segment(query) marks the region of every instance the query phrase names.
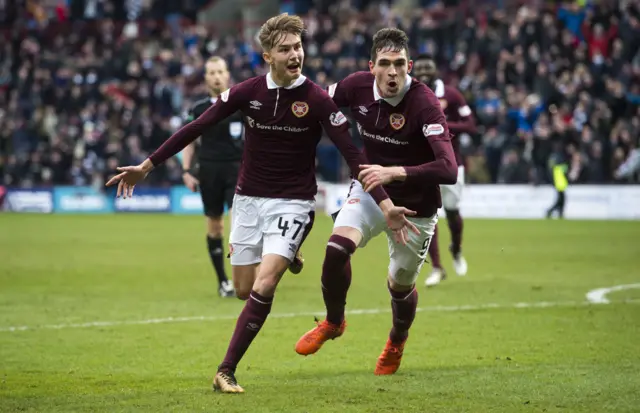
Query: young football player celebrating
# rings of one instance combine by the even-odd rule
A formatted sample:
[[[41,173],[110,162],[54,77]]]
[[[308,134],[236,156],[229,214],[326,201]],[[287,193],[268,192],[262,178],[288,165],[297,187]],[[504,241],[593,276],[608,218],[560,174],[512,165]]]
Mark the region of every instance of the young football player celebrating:
[[[437,220],[437,211],[441,204],[439,185],[456,182],[457,166],[444,115],[436,97],[429,88],[409,76],[412,66],[408,51],[408,38],[402,30],[385,28],[375,34],[371,51],[370,72],[358,72],[329,87],[329,93],[339,107],[349,107],[363,140],[365,153],[371,164],[364,165],[359,177],[363,184],[353,180],[347,199],[335,219],[333,232],[328,242],[322,272],[322,291],[327,312],[326,319],[301,337],[295,348],[300,355],[314,354],[328,340],[343,335],[346,326],[344,313],[347,293],[351,280],[350,257],[358,247],[362,248],[373,238],[386,231],[388,240],[390,261],[387,282],[391,298],[393,324],[385,347],[377,362],[375,375],[393,374],[399,368],[409,329],[415,317],[418,299],[415,283],[425,259]],[[416,211],[416,216],[409,219],[419,231],[408,234],[409,238],[405,246],[393,242],[393,234],[386,230],[385,218],[367,192],[378,190],[382,184],[394,203]]]
[[[304,24],[299,17],[282,14],[268,20],[260,29],[259,36],[264,59],[270,67],[269,74],[247,80],[222,93],[217,101],[196,119],[179,130],[141,165],[118,168],[121,173],[110,180],[107,185],[118,183],[117,195],[131,196],[135,184],[142,180],[153,168],[178,152],[195,139],[206,129],[238,111],[244,113],[246,128],[243,160],[235,192],[230,244],[233,279],[237,296],[248,301],[239,317],[225,357],[214,378],[213,387],[225,393],[240,393],[245,392],[235,379],[236,367],[265,322],[271,309],[277,285],[312,226],[317,188],[315,177],[315,151],[324,129],[344,156],[354,176],[358,174],[360,165],[367,162],[365,156],[352,144],[346,119],[326,92],[301,74],[304,55],[301,39]],[[398,242],[406,242],[409,230],[418,231],[405,215],[414,213],[403,207],[396,207],[381,187],[372,190],[370,200],[379,206],[381,215]]]

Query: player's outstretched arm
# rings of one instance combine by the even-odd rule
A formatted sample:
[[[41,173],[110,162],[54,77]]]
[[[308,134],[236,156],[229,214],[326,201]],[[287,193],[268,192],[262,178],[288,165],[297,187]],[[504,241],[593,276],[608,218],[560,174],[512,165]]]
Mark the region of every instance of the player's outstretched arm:
[[[177,131],[154,152],[149,156],[149,160],[156,166],[164,162],[169,158],[181,151],[189,144],[199,137],[207,128],[225,119],[240,109],[240,105],[242,98],[240,91],[235,89],[239,88],[242,84],[237,86],[222,93],[219,99],[202,114],[198,118],[187,124]]]
[[[139,165],[133,166],[117,167],[118,174],[110,179],[106,184],[106,186],[110,186],[118,184],[116,196],[125,198],[133,196],[133,191],[136,184],[144,179],[154,167],[153,163],[148,159],[147,159]]]
[[[201,135],[206,128],[223,120],[240,109],[240,104],[243,98],[241,94],[230,89],[222,93],[219,100],[206,110],[200,117],[185,125],[176,132],[142,163],[135,166],[118,167],[116,171],[120,172],[106,183],[107,187],[118,184],[117,197],[122,195],[124,198],[132,196],[135,185],[146,177],[154,167],[161,164],[182,150]],[[241,84],[233,88],[238,88]]]

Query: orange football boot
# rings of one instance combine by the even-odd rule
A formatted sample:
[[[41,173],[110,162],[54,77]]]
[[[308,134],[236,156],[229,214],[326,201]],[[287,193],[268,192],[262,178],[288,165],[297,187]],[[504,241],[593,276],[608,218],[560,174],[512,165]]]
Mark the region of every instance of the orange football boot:
[[[374,373],[376,375],[390,375],[395,373],[399,368],[401,363],[405,342],[406,344],[406,338],[401,344],[393,344],[388,338],[385,348],[380,356],[379,356]]]
[[[317,326],[303,335],[296,344],[295,350],[298,354],[306,356],[316,353],[321,348],[325,342],[340,337],[344,332],[346,327],[346,323],[344,320],[339,326],[331,323],[326,320],[320,322],[316,319]]]

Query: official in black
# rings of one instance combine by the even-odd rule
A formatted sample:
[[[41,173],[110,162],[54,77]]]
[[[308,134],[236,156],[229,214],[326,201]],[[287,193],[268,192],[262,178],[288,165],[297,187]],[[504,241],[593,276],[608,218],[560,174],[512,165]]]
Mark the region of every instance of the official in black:
[[[207,243],[209,254],[219,280],[219,295],[223,297],[235,297],[233,285],[228,280],[224,269],[223,217],[226,205],[230,214],[242,157],[244,132],[243,120],[239,112],[225,120],[207,130],[198,141],[188,145],[182,153],[183,178],[184,184],[193,192],[200,191],[207,223]],[[205,80],[210,96],[194,103],[188,114],[187,122],[196,119],[216,101],[219,95],[229,87],[229,73],[226,62],[222,58],[215,56],[207,60],[205,67]],[[193,161],[197,151],[197,163]]]

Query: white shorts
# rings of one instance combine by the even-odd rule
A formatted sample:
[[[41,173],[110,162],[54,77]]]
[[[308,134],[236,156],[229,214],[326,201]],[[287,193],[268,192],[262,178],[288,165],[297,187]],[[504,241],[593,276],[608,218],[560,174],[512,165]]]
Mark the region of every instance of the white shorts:
[[[300,245],[312,227],[315,210],[315,200],[307,200],[253,197],[235,194],[233,202],[232,225],[229,243],[231,265],[248,265],[260,263],[264,255],[275,254],[285,257],[289,261],[293,260]]]
[[[395,242],[392,232],[387,227],[384,215],[372,197],[366,193],[359,182],[353,181],[349,194],[335,220],[334,227],[348,227],[357,229],[363,236],[362,241],[358,247],[363,248],[372,239],[384,231],[387,235],[390,261],[389,266],[389,273],[396,283],[407,286],[414,285],[426,258],[428,249],[437,221],[437,214],[428,218],[416,218],[410,217],[409,219],[420,231],[419,235],[409,231],[409,239],[406,245]]]
[[[459,210],[459,208],[465,181],[464,179],[465,173],[464,166],[458,166],[457,182],[452,185],[440,185],[442,200],[443,208],[446,210]]]

